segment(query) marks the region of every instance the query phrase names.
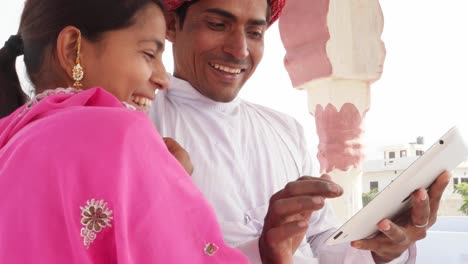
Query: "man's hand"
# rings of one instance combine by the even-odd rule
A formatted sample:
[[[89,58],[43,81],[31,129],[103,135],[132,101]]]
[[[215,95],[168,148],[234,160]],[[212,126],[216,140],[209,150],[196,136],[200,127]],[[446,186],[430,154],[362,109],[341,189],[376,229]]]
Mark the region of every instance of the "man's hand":
[[[167,137],[163,139],[170,153],[176,158],[190,176],[193,172],[193,165],[192,165],[190,157],[187,151],[178,144],[174,139]]]
[[[343,194],[342,188],[330,180],[329,176],[325,175],[320,178],[306,176],[302,177],[296,181],[288,183],[285,188],[277,192],[271,197],[261,236],[259,240],[260,255],[263,263],[292,263],[292,257],[294,253],[299,246],[305,235],[312,212],[319,210],[324,206],[324,199],[337,197]]]
[[[372,251],[372,255],[376,263],[381,263],[388,262],[398,257],[412,245],[417,241],[425,238],[427,230],[436,222],[437,214],[441,197],[450,179],[450,174],[444,171],[431,186],[429,192],[423,189],[416,190],[412,196],[412,207],[410,213],[403,215],[396,223],[386,219],[382,220],[377,226],[382,233],[373,238],[352,242],[352,246],[360,249]]]

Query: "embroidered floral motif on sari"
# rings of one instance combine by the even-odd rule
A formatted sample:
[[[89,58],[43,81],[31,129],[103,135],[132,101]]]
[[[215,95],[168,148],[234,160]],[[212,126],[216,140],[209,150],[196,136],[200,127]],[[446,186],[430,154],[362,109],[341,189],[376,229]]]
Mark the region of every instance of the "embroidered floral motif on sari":
[[[97,201],[93,198],[91,201],[87,200],[87,205],[84,207],[80,207],[81,211],[82,218],[81,223],[85,226],[81,230],[81,235],[84,239],[84,244],[88,249],[92,242],[93,243],[97,236],[97,233],[101,232],[105,227],[111,227],[112,215],[112,210],[107,209],[107,203],[102,200]]]

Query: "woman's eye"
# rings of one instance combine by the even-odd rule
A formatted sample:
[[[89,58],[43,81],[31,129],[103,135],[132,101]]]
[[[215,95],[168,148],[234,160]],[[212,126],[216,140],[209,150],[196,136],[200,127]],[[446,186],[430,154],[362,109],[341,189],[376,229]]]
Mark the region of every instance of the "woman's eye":
[[[155,59],[155,55],[153,53],[149,52],[144,52],[145,57],[146,57],[151,60]]]

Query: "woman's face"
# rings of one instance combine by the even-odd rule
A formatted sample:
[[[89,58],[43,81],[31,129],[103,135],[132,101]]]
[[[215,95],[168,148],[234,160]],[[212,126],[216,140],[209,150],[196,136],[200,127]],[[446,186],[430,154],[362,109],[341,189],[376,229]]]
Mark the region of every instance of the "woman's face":
[[[101,87],[113,94],[119,99],[135,106],[140,110],[147,110],[155,96],[156,90],[168,87],[168,78],[162,60],[166,31],[165,19],[161,10],[156,4],[149,4],[136,13],[134,24],[126,28],[104,33],[99,41],[95,43],[89,42],[88,49],[81,57],[82,64],[85,72],[83,87]]]

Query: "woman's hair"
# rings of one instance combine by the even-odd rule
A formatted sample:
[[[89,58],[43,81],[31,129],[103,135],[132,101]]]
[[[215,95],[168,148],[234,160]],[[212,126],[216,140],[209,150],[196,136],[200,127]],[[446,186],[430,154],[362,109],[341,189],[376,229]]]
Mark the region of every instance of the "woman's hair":
[[[104,32],[130,27],[134,22],[134,17],[136,13],[150,3],[156,4],[163,10],[163,3],[159,0],[40,0],[27,0],[21,17],[19,29],[17,35],[11,37],[0,50],[0,118],[6,116],[25,103],[27,97],[22,90],[15,67],[16,59],[19,55],[24,55],[24,60],[29,77],[33,84],[37,84],[37,81],[47,77],[42,73],[46,51],[50,48],[55,51],[57,38],[62,29],[68,26],[74,26],[80,30],[83,37],[90,41],[98,41]]]

